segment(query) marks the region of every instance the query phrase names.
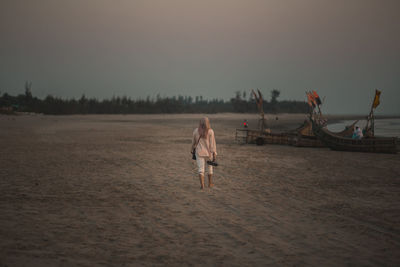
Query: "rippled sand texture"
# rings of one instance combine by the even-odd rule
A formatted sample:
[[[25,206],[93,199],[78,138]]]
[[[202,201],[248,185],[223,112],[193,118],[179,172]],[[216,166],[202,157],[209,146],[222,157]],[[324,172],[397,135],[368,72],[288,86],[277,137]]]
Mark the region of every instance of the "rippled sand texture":
[[[234,130],[246,117],[253,126],[256,122],[257,115],[209,115],[216,134],[220,166],[215,169],[215,187],[201,192],[190,152],[191,135],[201,115],[33,116],[0,116],[0,266],[72,266],[199,265],[248,266],[282,265],[297,266],[367,266],[400,265],[400,155],[370,154],[331,151],[326,148],[302,148],[274,145],[262,146],[234,144]],[[282,129],[293,128],[304,120],[304,115],[279,115],[273,126]]]

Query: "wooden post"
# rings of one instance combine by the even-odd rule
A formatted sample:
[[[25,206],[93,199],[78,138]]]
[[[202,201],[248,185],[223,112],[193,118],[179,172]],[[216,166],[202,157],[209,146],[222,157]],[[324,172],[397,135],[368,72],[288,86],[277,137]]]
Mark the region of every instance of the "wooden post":
[[[369,114],[367,118],[366,133],[367,134],[371,133],[372,136],[370,137],[374,137],[374,115],[373,108],[374,110],[374,105],[375,95],[372,101],[371,108],[371,109]],[[371,131],[368,130],[371,129]]]
[[[259,89],[257,89],[258,95],[257,97],[257,95],[253,89],[252,90],[252,94],[254,95],[256,102],[258,110],[260,113],[260,118],[258,123],[258,127],[262,133],[263,132],[264,132],[266,126],[265,124],[265,120],[263,106],[263,98],[261,93]]]

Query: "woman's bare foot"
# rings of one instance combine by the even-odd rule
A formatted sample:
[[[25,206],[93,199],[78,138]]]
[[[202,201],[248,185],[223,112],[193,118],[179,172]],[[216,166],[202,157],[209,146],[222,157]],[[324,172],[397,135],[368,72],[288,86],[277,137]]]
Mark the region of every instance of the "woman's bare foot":
[[[209,183],[208,187],[210,188],[214,186],[213,182],[212,181],[212,174],[208,174],[208,185]]]
[[[204,189],[205,185],[204,184],[204,175],[200,174],[199,173],[199,178],[201,187],[200,188],[201,190]]]

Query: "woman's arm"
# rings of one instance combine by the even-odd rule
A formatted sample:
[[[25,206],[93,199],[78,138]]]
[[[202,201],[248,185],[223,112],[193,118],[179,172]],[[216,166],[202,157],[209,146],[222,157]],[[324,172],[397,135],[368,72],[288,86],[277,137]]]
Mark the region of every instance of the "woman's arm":
[[[213,159],[215,159],[217,154],[216,144],[214,132],[213,130],[209,131],[211,132],[210,137],[209,144],[210,142],[210,151],[213,157]]]
[[[194,130],[192,140],[191,153],[193,153],[193,151],[195,148],[196,140],[197,142],[196,135],[196,130]]]

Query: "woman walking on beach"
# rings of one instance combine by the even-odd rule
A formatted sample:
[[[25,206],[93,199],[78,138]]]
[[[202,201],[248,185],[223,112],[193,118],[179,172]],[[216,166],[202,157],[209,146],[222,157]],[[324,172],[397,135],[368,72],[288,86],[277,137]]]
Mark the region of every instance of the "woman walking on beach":
[[[204,189],[204,179],[206,163],[208,160],[215,161],[217,156],[215,138],[213,129],[211,129],[209,120],[206,116],[200,120],[198,128],[195,129],[193,133],[192,148],[191,150],[192,154],[195,153],[198,170],[199,177],[200,181],[201,189]],[[213,173],[213,166],[208,164],[208,179],[209,187],[213,187],[212,177]]]

